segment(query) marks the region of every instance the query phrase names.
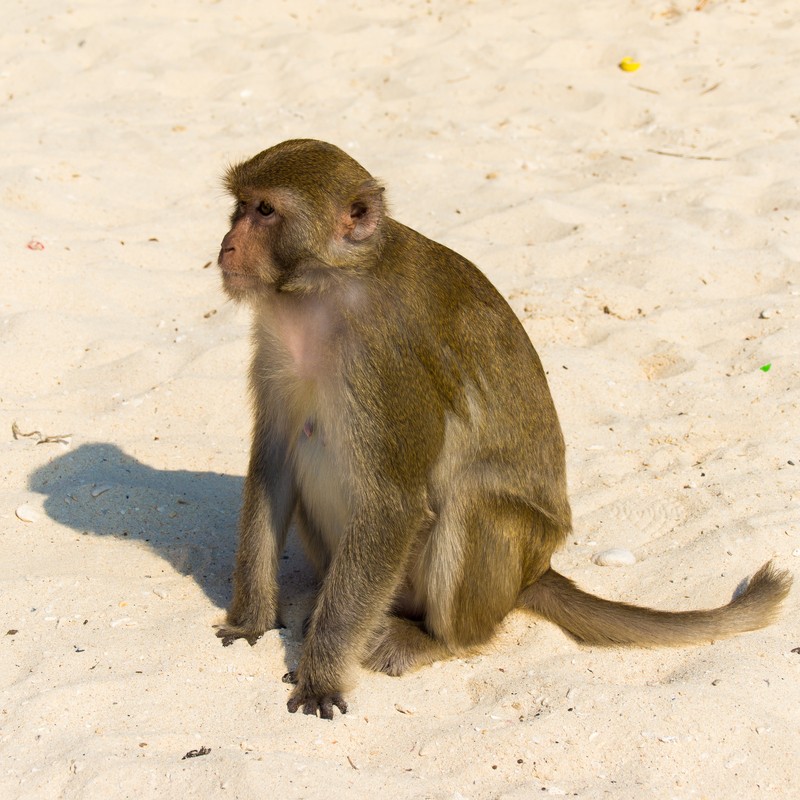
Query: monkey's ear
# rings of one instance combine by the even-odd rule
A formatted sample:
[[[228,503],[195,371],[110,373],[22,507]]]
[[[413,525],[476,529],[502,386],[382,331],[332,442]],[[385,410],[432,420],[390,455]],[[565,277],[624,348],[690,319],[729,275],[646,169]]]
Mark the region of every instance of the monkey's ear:
[[[374,233],[384,213],[384,203],[383,198],[384,188],[373,178],[361,184],[345,212],[343,221],[344,233],[345,238],[358,242],[366,240]]]

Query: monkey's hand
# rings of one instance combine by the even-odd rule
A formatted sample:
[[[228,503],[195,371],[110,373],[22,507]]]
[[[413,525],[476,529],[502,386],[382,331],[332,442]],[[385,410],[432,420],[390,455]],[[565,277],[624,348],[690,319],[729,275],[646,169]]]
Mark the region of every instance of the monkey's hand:
[[[253,647],[266,630],[285,627],[278,619],[274,625],[266,626],[257,626],[245,624],[237,624],[229,620],[222,624],[215,625],[216,631],[216,636],[221,639],[224,647],[229,647],[236,639],[244,639]]]
[[[287,703],[288,712],[295,713],[301,706],[304,714],[317,715],[322,719],[333,719],[333,706],[337,707],[342,714],[347,713],[347,704],[340,692],[331,692],[327,694],[319,693],[306,689],[299,685],[295,670],[285,674],[282,679],[284,683],[297,684]]]
[[[253,647],[263,634],[263,632],[254,632],[235,626],[224,624],[216,626],[216,636],[221,639],[223,647],[229,647],[235,640],[243,638]]]
[[[267,630],[285,628],[278,613],[273,613],[269,618],[265,615],[255,619],[250,615],[238,613],[233,609],[228,612],[226,622],[213,626],[216,630],[216,636],[221,639],[224,647],[229,647],[236,639],[244,639],[253,647],[256,643]]]

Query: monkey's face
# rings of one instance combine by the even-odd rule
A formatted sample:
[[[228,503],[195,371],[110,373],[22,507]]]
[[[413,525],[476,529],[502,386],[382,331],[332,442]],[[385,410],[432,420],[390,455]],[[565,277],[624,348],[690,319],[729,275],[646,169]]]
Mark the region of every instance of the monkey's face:
[[[285,227],[285,219],[264,192],[249,191],[236,198],[236,205],[231,217],[231,228],[222,240],[218,261],[225,290],[233,300],[246,300],[251,293],[257,292],[265,286],[274,285],[280,275],[280,268],[275,256],[277,246]]]
[[[233,300],[254,302],[266,291],[308,291],[340,272],[369,269],[375,262],[380,236],[376,236],[384,215],[383,188],[356,162],[336,147],[311,140],[293,140],[266,150],[249,160],[230,168],[225,178],[225,184],[236,204],[231,217],[231,229],[223,239],[218,260],[226,292]]]
[[[236,301],[254,301],[266,289],[287,290],[302,280],[305,272],[334,270],[344,258],[346,264],[349,246],[344,246],[345,230],[339,231],[335,211],[330,203],[313,203],[300,192],[282,188],[248,188],[235,194],[236,205],[231,216],[231,228],[222,241],[218,261],[222,273],[224,290]]]

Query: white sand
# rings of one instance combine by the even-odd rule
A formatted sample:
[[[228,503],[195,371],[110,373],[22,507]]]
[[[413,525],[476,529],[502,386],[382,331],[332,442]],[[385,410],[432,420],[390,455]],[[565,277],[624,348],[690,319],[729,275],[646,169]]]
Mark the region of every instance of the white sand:
[[[645,651],[581,648],[550,624],[514,614],[482,657],[444,663],[401,679],[364,673],[349,699],[350,713],[331,722],[286,713],[282,674],[298,657],[300,624],[312,597],[311,575],[295,545],[283,565],[289,631],[223,649],[212,631],[227,601],[249,422],[245,391],[248,317],[223,298],[213,264],[229,210],[218,179],[225,166],[286,138],[308,136],[337,142],[387,183],[395,217],[475,260],[511,301],[543,358],[565,431],[577,528],[556,566],[589,590],[674,610],[725,603],[740,580],[769,558],[799,573],[800,355],[800,8],[791,0],[695,2],[596,1],[293,2],[54,3],[37,0],[4,8],[0,47],[2,258],[0,578],[1,637],[0,794],[3,798],[523,798],[563,795],[585,798],[746,798],[800,796],[800,635],[796,589],[778,625],[702,648]],[[630,548],[639,559],[634,566],[596,567],[590,556],[611,546]],[[24,432],[73,435],[69,445],[11,438],[12,421]],[[642,62],[634,74],[616,67],[624,55]],[[25,503],[38,515],[26,524],[14,512]],[[209,754],[182,761],[185,752],[203,747]]]

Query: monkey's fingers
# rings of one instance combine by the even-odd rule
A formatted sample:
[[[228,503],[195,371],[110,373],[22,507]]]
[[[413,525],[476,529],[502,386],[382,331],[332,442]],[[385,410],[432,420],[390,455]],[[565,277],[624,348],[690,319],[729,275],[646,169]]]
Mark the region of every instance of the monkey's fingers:
[[[320,717],[324,719],[333,719],[333,707],[336,706],[339,710],[341,714],[347,713],[347,704],[341,694],[337,693],[330,696],[323,698],[320,704]]]
[[[296,686],[297,682],[296,671],[292,670],[282,676],[282,683],[295,684]]]
[[[253,647],[261,637],[263,633],[254,633],[224,625],[217,627],[216,636],[222,640],[223,647],[227,647],[234,643],[237,639],[243,638]]]
[[[287,708],[290,713],[295,713],[301,706],[304,714],[316,716],[318,714],[321,719],[333,720],[333,711],[334,705],[343,714],[347,713],[347,704],[343,697],[339,692],[334,694],[318,697],[298,696],[294,695],[287,701]]]

